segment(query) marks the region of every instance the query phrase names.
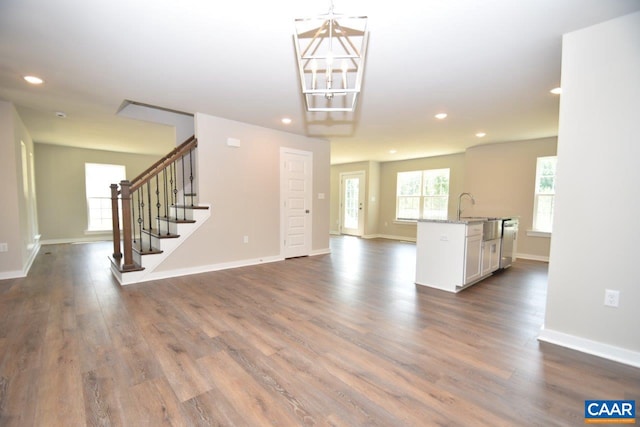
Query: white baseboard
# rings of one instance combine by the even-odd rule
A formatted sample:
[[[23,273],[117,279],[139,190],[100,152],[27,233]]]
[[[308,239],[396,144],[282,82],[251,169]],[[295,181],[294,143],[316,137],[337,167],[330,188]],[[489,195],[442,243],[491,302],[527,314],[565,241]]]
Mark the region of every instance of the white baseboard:
[[[325,249],[312,250],[310,254],[308,255],[313,256],[322,255],[326,254],[330,254],[331,252],[330,248],[323,248]]]
[[[386,239],[403,241],[416,242],[416,238],[414,237],[399,236],[395,235],[377,234],[366,234],[366,235],[359,236],[364,239],[369,239],[382,238]],[[333,235],[341,235],[341,234],[337,232],[331,231],[330,234]]]
[[[158,280],[175,277],[210,272],[229,269],[250,266],[259,264],[275,262],[284,260],[284,258],[277,256],[252,259],[241,260],[223,263],[213,264],[194,267],[162,271],[155,271],[145,276],[134,282],[120,283],[126,285],[132,283],[139,283],[154,280]],[[136,274],[134,273],[128,273],[126,274]]]
[[[66,244],[81,243],[104,241],[108,241],[112,240],[112,235],[97,234],[99,235],[87,236],[89,237],[75,238],[53,239],[43,240],[40,245]]]
[[[536,261],[549,262],[549,257],[547,256],[534,255],[532,254],[517,253],[516,256],[516,260],[519,259],[523,259]]]
[[[6,271],[0,272],[0,280],[12,279],[17,278],[22,278],[27,276],[23,270],[15,270],[13,271]]]
[[[0,272],[0,280],[19,278],[23,278],[26,277],[42,245],[36,240],[36,242],[31,248],[29,253],[29,257],[23,269],[23,270],[6,271]]]
[[[377,234],[373,235],[369,235],[364,238],[381,238],[393,240],[405,241],[412,242],[416,242],[416,238],[414,237],[401,236],[395,235],[380,234]]]
[[[24,269],[24,276],[22,277],[26,277],[38,253],[41,247],[41,246],[40,242],[36,242],[32,249],[31,250],[29,255],[29,259],[28,259]]]
[[[607,359],[620,363],[640,368],[640,352],[638,352],[615,346],[552,330],[543,328],[543,326],[538,336],[538,340],[568,348]]]

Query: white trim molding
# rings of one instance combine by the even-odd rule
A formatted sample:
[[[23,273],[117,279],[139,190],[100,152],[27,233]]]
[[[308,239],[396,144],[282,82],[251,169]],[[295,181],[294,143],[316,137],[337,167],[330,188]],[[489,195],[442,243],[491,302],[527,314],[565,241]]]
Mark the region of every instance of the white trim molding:
[[[111,235],[106,236],[101,234],[100,235],[90,236],[92,237],[76,238],[53,239],[43,240],[40,245],[70,244],[95,242],[102,241],[112,241]]]
[[[39,236],[37,236],[36,242],[29,249],[29,256],[23,270],[5,271],[0,272],[0,280],[10,279],[21,278],[27,277],[29,271],[42,245],[38,242]]]
[[[640,352],[638,352],[608,344],[595,341],[557,331],[546,329],[543,326],[538,337],[539,341],[550,343],[607,359],[620,363],[640,368]]]
[[[369,234],[371,235],[366,235],[362,236],[363,238],[370,239],[377,238],[381,238],[400,241],[416,242],[416,237],[400,236],[396,235],[376,234]]]
[[[530,237],[534,237],[551,238],[552,234],[551,232],[542,231],[534,230],[526,230],[526,235]]]
[[[6,271],[0,272],[0,280],[13,279],[18,278],[22,278],[26,277],[26,275],[24,271],[20,270],[15,270],[13,271]]]
[[[243,260],[221,263],[193,267],[162,271],[155,271],[145,276],[140,275],[131,280],[122,280],[119,275],[114,272],[115,277],[121,285],[125,286],[131,284],[177,277],[210,272],[230,269],[280,261],[284,261],[284,257],[276,256],[267,257]],[[126,275],[135,275],[139,272],[131,272]],[[112,272],[114,268],[112,263]]]
[[[325,249],[320,249],[312,250],[310,254],[310,256],[314,256],[321,255],[330,254],[331,252],[330,248],[323,248]]]
[[[536,255],[532,254],[521,253],[517,253],[516,255],[516,259],[523,259],[536,261],[549,262],[549,256]]]

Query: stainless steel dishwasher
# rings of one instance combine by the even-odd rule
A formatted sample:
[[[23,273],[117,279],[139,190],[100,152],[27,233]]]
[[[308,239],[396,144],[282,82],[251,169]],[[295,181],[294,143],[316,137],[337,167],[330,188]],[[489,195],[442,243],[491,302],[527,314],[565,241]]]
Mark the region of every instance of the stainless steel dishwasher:
[[[517,243],[516,244],[518,229],[518,219],[515,218],[502,219],[502,239],[500,263],[499,268],[504,269],[510,267],[513,261],[516,257],[516,253]]]

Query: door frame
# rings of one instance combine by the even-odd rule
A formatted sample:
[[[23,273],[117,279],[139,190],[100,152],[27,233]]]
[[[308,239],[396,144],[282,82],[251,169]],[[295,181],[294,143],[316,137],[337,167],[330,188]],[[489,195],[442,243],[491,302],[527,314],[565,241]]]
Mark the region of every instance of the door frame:
[[[361,194],[359,194],[363,204],[362,212],[358,215],[358,233],[348,235],[353,235],[361,237],[364,235],[365,222],[364,224],[365,216],[364,214],[367,200],[366,195],[366,170],[357,170],[359,171],[341,172],[339,176],[339,229],[340,234],[346,234],[343,232],[344,216],[344,211],[343,207],[344,201],[344,193],[343,189],[344,185],[344,178],[351,176],[359,176],[361,180],[360,184]]]

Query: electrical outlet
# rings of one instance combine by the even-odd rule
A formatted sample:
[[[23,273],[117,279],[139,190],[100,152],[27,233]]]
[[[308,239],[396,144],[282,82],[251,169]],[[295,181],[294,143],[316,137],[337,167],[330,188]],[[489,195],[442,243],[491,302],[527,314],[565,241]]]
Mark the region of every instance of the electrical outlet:
[[[249,242],[249,238],[248,236],[244,236],[243,241],[244,243],[248,243]]]
[[[0,252],[8,252],[8,243],[0,243]]]
[[[605,300],[604,302],[605,306],[616,307],[620,306],[619,305],[619,299],[620,293],[618,290],[614,290],[606,289],[605,292]]]

